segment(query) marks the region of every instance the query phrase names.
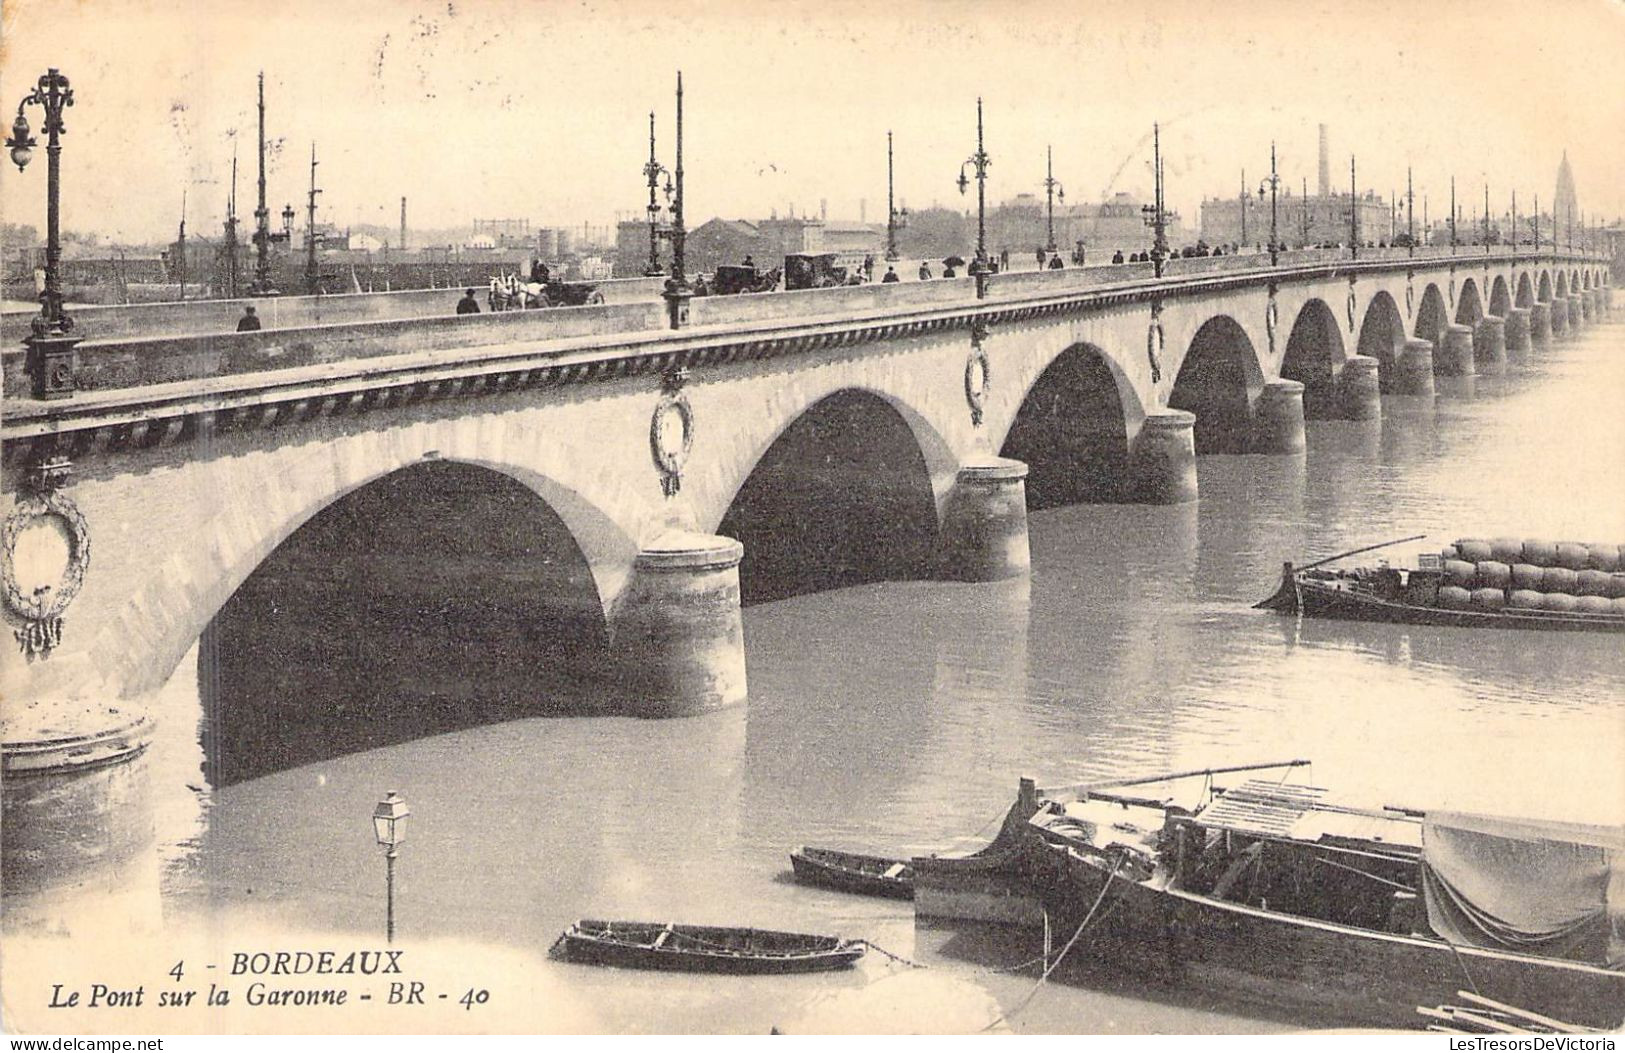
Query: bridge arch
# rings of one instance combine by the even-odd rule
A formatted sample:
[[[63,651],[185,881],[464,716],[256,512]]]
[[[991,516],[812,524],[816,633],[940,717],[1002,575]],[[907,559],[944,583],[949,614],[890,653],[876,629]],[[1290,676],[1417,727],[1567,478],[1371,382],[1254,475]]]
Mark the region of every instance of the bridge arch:
[[[1086,343],[1073,344],[1049,363],[1028,388],[1002,442],[999,455],[1027,463],[1026,495],[1029,508],[1037,509],[1082,502],[1117,502],[1131,499],[1128,465],[1130,423],[1141,415],[1138,398],[1120,366],[1099,347]]]
[[[1528,272],[1521,272],[1518,278],[1515,299],[1516,306],[1523,308],[1533,307],[1534,299],[1533,286]]]
[[[317,452],[280,459],[265,472],[228,472],[212,494],[217,513],[184,525],[166,548],[170,555],[151,569],[125,615],[102,630],[107,638],[92,645],[93,652],[120,656],[108,677],[125,698],[143,698],[167,682],[217,613],[250,575],[299,528],[343,497],[405,468],[430,460],[452,461],[508,477],[534,494],[563,524],[586,561],[605,612],[625,580],[637,550],[634,527],[648,516],[643,502],[620,486],[593,478],[592,460],[566,441],[539,451],[533,441],[502,441],[493,427],[469,428],[463,420],[451,419],[420,428],[348,436]],[[530,464],[490,457],[490,449],[536,451],[538,460]],[[596,484],[596,501],[585,496],[590,484]]]
[[[1557,298],[1563,298],[1567,296],[1570,288],[1570,286],[1567,272],[1559,271],[1556,280],[1556,286],[1555,293]]]
[[[1476,325],[1485,315],[1482,299],[1477,285],[1472,278],[1464,280],[1458,294],[1457,300],[1456,323],[1471,327]]]
[[[905,579],[925,575],[937,540],[939,524],[929,453],[917,437],[925,422],[895,399],[867,388],[847,387],[828,393],[781,424],[734,491],[715,531],[744,544],[740,583],[742,601],[747,604],[881,580]],[[945,443],[935,457],[946,455]]]
[[[1552,278],[1550,272],[1543,270],[1539,274],[1537,296],[1538,302],[1549,303],[1553,297]]]
[[[1317,298],[1306,301],[1300,309],[1288,337],[1280,374],[1284,378],[1304,383],[1304,404],[1306,417],[1320,417],[1331,415],[1335,406],[1335,378],[1346,356],[1337,317],[1324,301]]]
[[[1489,314],[1504,318],[1510,313],[1511,301],[1509,286],[1504,276],[1498,275],[1494,278],[1491,288]]]
[[[1578,292],[1580,288],[1580,271],[1574,268],[1570,273],[1569,289],[1571,293]]]
[[[1205,321],[1195,334],[1181,360],[1168,404],[1172,408],[1190,411],[1196,415],[1194,438],[1197,454],[1247,452],[1253,404],[1266,382],[1255,350],[1244,328],[1229,315],[1219,315]]]
[[[1404,323],[1394,298],[1387,291],[1378,291],[1372,298],[1361,321],[1356,345],[1358,354],[1376,359],[1378,363],[1380,388],[1384,391],[1390,390],[1395,375],[1394,371],[1399,357],[1403,352],[1407,336]]]
[[[608,631],[605,606],[586,554],[564,520],[534,489],[501,470],[456,461],[431,460],[394,469],[342,494],[291,530],[233,591],[200,632],[198,674],[210,784],[219,787],[282,769],[443,732],[525,716],[600,709],[602,694],[591,687],[608,676]]]
[[[1429,283],[1424,290],[1416,312],[1415,336],[1434,341],[1436,345],[1447,327],[1451,322],[1444,294],[1437,284]]]

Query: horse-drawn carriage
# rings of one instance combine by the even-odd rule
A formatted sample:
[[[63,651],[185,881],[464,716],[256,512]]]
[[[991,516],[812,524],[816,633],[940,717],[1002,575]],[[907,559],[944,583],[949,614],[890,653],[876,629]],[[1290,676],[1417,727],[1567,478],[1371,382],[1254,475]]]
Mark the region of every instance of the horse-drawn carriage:
[[[825,288],[863,284],[863,277],[859,266],[842,264],[839,255],[835,253],[796,253],[785,256],[784,272],[786,290],[795,290]]]
[[[778,287],[781,271],[779,267],[761,271],[753,265],[719,265],[714,272],[709,291],[715,295],[726,295],[775,291]]]
[[[570,282],[550,280],[546,282],[523,282],[516,273],[491,277],[488,294],[488,306],[492,312],[567,306],[598,305],[606,301],[596,282]]]

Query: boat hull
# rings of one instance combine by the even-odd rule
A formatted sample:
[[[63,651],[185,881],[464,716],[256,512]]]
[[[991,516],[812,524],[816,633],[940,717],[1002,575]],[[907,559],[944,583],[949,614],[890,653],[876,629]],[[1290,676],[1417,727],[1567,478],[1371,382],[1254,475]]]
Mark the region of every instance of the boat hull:
[[[746,975],[809,973],[853,967],[868,949],[862,941],[772,931],[695,926],[662,926],[657,924],[581,922],[566,931],[555,945],[554,954],[569,962],[627,968]],[[661,931],[670,933],[662,940]]]
[[[912,869],[903,861],[874,856],[812,848],[804,848],[791,854],[792,869],[797,879],[803,883],[855,894],[912,900],[914,894]]]
[[[1593,631],[1625,633],[1625,616],[1503,609],[1494,611],[1463,610],[1398,603],[1326,585],[1298,574],[1288,574],[1275,594],[1258,604],[1257,608],[1315,617],[1461,628],[1503,628],[1549,631]]]
[[[1110,875],[1099,863],[1037,841],[1033,850],[1046,858],[1045,903],[1057,920],[1057,942],[1063,946],[1099,900],[1091,926],[1079,943],[1079,951],[1183,985],[1226,988],[1275,1001],[1292,1001],[1351,1024],[1418,1029],[1417,1006],[1455,1001],[1457,991],[1468,990],[1583,1026],[1616,1030],[1625,1018],[1625,974],[1596,966],[1466,947],[1454,948],[1438,940],[1372,931],[1264,910]]]

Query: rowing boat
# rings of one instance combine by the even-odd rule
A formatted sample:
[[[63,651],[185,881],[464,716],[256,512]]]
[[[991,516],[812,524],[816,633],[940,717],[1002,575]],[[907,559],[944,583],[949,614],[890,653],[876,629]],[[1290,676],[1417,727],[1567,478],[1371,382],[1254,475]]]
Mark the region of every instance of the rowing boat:
[[[776,974],[820,971],[851,967],[863,956],[868,946],[863,940],[737,927],[718,927],[625,921],[577,920],[554,944],[553,953],[570,962],[633,968],[744,974]]]
[[[858,894],[908,899],[913,898],[913,869],[907,861],[885,857],[803,845],[790,854],[793,871],[799,881],[806,883]]]

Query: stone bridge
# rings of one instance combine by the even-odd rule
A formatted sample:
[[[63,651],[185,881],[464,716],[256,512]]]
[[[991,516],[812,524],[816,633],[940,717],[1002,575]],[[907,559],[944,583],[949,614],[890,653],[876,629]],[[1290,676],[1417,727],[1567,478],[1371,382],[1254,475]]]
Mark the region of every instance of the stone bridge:
[[[120,865],[150,852],[151,826],[107,817],[144,814],[152,699],[177,678],[195,685],[215,740],[209,758],[216,784],[260,774],[266,741],[303,740],[287,763],[318,755],[342,728],[380,722],[406,696],[429,712],[481,684],[513,715],[586,709],[653,716],[696,713],[747,699],[741,603],[867,580],[932,576],[977,582],[1027,573],[1026,508],[1081,501],[1197,501],[1201,453],[1301,456],[1307,417],[1377,418],[1384,394],[1432,397],[1435,377],[1504,371],[1552,340],[1607,316],[1611,292],[1605,263],[1591,256],[1498,250],[1491,253],[1313,252],[1171,261],[1163,278],[1130,265],[860,287],[692,300],[678,328],[658,298],[500,315],[381,318],[364,306],[350,318],[243,333],[161,334],[126,319],[78,346],[71,397],[35,398],[26,354],[4,353],[5,615],[21,646],[5,670],[4,843],[7,899],[56,888],[106,894]],[[215,328],[220,307],[204,323],[165,308],[164,327]]]

